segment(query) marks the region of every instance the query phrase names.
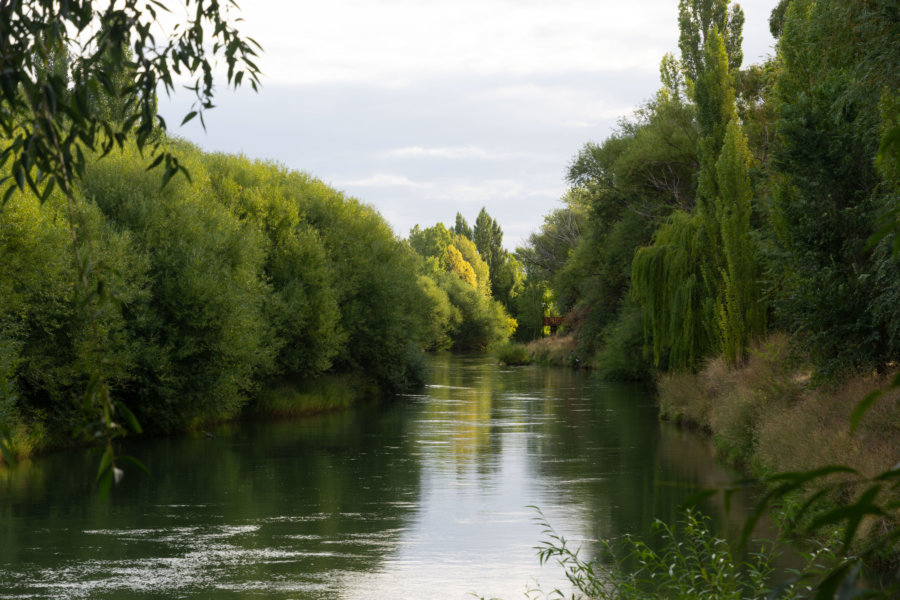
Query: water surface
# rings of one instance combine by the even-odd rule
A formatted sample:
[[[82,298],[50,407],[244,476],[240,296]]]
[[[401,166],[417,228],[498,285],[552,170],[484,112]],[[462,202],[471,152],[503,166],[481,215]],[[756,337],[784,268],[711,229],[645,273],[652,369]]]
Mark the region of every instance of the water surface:
[[[542,539],[532,506],[538,506],[557,529],[591,553],[595,540],[645,532],[654,518],[676,519],[678,504],[699,488],[727,481],[733,475],[716,466],[705,441],[658,423],[650,395],[640,386],[599,382],[582,373],[543,367],[504,368],[485,357],[437,357],[430,361],[428,385],[422,393],[344,413],[297,421],[230,425],[196,437],[132,442],[126,450],[143,461],[153,474],[150,478],[131,470],[106,503],[100,503],[91,485],[98,457],[79,451],[30,461],[0,476],[0,598],[127,599],[176,598],[253,599],[462,599],[474,594],[515,599],[539,583],[548,591],[565,582],[557,568],[539,566],[534,547]],[[742,513],[733,509],[729,520],[716,505],[705,506],[723,530],[733,528]]]

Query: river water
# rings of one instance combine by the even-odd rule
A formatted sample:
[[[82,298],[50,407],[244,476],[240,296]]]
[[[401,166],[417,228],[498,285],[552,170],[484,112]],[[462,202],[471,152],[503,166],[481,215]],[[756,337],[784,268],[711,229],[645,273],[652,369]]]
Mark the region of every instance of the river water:
[[[600,382],[579,371],[538,367],[500,368],[488,357],[436,357],[430,360],[427,387],[419,394],[349,412],[296,421],[233,424],[214,430],[211,435],[133,442],[125,449],[149,466],[150,477],[131,469],[104,504],[91,486],[99,457],[79,450],[30,461],[0,475],[0,598],[127,599],[462,599],[477,596],[518,599],[538,584],[546,591],[566,583],[558,567],[539,564],[534,547],[541,541],[541,528],[535,523],[536,505],[557,530],[590,553],[598,539],[646,532],[654,519],[675,520],[680,502],[700,488],[730,481],[733,474],[716,465],[706,441],[658,422],[651,396],[640,386]],[[713,503],[704,506],[722,532],[734,531],[742,516],[740,506],[727,513]]]

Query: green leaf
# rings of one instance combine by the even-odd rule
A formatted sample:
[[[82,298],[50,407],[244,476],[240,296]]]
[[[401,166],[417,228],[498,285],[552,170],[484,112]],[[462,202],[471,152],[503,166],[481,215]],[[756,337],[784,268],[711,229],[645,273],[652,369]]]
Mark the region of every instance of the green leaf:
[[[845,552],[849,549],[854,538],[859,525],[865,516],[887,516],[883,509],[872,502],[881,491],[881,485],[873,485],[864,492],[860,499],[852,504],[832,509],[814,520],[807,528],[807,532],[812,532],[826,525],[836,525],[845,521],[843,545]]]
[[[850,433],[852,436],[864,415],[870,409],[873,404],[883,393],[880,389],[867,394],[860,402],[859,401],[852,412],[850,420]]]
[[[142,433],[142,429],[137,419],[131,410],[121,401],[116,400],[115,404],[117,409],[125,419],[132,431],[139,434]]]
[[[199,111],[193,110],[188,113],[184,118],[181,123],[182,126],[190,121],[195,117],[197,116],[198,112]]]
[[[165,157],[165,155],[161,153],[161,154],[157,155],[156,157],[147,168],[148,171],[151,170],[157,166],[162,162]]]
[[[127,462],[131,464],[143,472],[148,476],[151,475],[149,470],[141,461],[136,458],[132,456],[126,455],[121,455],[117,458],[122,461]]]
[[[101,458],[96,477],[97,482],[109,471],[114,459],[113,451],[111,446],[107,446]]]

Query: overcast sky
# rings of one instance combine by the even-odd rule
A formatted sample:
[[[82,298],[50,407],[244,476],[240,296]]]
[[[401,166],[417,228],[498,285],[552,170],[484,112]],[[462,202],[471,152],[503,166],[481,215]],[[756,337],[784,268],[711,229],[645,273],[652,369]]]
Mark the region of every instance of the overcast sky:
[[[565,189],[564,172],[573,155],[588,141],[603,141],[615,127],[616,121],[653,96],[658,88],[658,64],[665,52],[677,53],[677,0],[334,0],[306,1],[242,0],[242,30],[262,44],[263,86],[257,95],[248,87],[232,93],[220,86],[215,109],[207,114],[205,133],[196,120],[181,128],[175,127],[190,108],[189,93],[160,98],[161,111],[174,131],[204,148],[271,160],[310,174],[377,208],[402,238],[415,223],[425,227],[440,221],[452,226],[457,210],[472,223],[483,205],[504,230],[504,245],[512,250],[540,226],[544,214],[556,207]],[[748,0],[740,3],[745,10],[744,64],[753,63],[774,52],[767,19],[777,0]]]

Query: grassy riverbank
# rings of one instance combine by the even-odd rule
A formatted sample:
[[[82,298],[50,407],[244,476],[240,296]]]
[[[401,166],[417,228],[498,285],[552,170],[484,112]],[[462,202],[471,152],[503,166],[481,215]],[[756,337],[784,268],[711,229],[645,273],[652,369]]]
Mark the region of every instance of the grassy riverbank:
[[[805,536],[827,537],[837,530],[847,535],[845,553],[862,553],[869,565],[880,571],[894,570],[900,561],[900,551],[891,540],[897,524],[896,489],[889,488],[900,442],[900,389],[891,386],[897,372],[858,374],[830,383],[814,382],[811,369],[791,358],[787,336],[775,333],[753,347],[744,365],[729,369],[722,358],[710,359],[698,373],[667,374],[658,380],[658,399],[661,418],[708,432],[721,456],[756,477],[781,477],[772,483],[778,509]],[[835,466],[832,472],[801,481],[806,474]],[[878,397],[864,413],[858,410],[864,398],[873,398]],[[778,488],[792,477],[801,484],[791,488]]]
[[[259,394],[257,399],[245,410],[244,415],[249,418],[295,418],[330,412],[346,410],[362,402],[380,398],[384,395],[375,382],[360,375],[339,375],[335,374],[322,377],[312,381],[281,381]]]
[[[871,392],[884,388],[890,380],[889,375],[874,373],[847,377],[838,383],[817,385],[810,383],[810,371],[788,359],[788,338],[777,333],[754,347],[747,362],[741,367],[729,369],[722,358],[711,359],[697,374],[683,373],[664,375],[658,382],[660,414],[663,419],[703,429],[711,434],[717,450],[731,462],[740,464],[759,474],[815,468],[827,464],[842,464],[850,466],[865,475],[874,475],[890,468],[897,460],[894,450],[900,446],[900,391],[896,390],[886,394],[872,406],[851,436],[849,427],[852,412],[858,403]]]
[[[539,339],[526,344],[509,342],[497,348],[494,352],[500,362],[507,365],[517,365],[538,364],[546,366],[565,366],[575,368],[583,366],[576,353],[576,341],[574,335],[552,336]]]

